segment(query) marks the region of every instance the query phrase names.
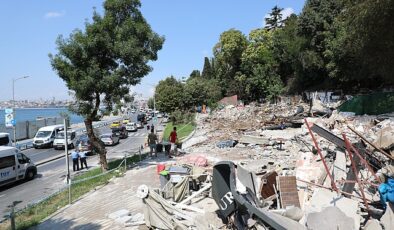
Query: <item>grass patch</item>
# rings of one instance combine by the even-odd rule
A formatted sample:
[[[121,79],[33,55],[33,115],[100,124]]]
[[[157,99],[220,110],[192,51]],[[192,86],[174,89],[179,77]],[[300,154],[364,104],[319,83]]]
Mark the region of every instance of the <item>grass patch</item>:
[[[27,208],[17,214],[15,220],[17,229],[27,229],[38,224],[43,220],[61,208],[67,205],[69,200],[68,193],[68,189],[67,189],[33,206]],[[99,186],[107,184],[110,179],[114,177],[123,175],[125,169],[122,164],[118,170],[115,170],[106,174],[99,176],[102,172],[101,168],[95,168],[73,178],[72,180],[75,181],[95,176],[97,177],[78,183],[71,185],[71,193],[72,203],[85,194]],[[140,155],[135,155],[127,158],[127,165],[140,161]],[[114,169],[119,166],[123,159],[118,159],[108,163],[110,169]],[[10,221],[8,220],[0,224],[0,229],[10,229]],[[145,160],[146,154],[142,154],[141,158]]]
[[[193,124],[189,123],[185,124],[181,124],[173,125],[173,123],[172,122],[168,122],[166,126],[163,133],[163,140],[168,141],[169,141],[169,136],[172,131],[174,126],[177,127],[177,135],[180,142],[182,142],[182,139],[186,137],[193,131],[195,127]]]

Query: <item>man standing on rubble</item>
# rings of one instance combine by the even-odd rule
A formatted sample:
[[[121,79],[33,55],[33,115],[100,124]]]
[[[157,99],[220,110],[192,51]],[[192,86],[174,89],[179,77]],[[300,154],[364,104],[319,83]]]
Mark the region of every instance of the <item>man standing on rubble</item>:
[[[169,158],[172,158],[171,154],[175,154],[176,150],[176,144],[175,144],[178,138],[177,137],[176,127],[173,127],[173,131],[170,134],[169,138],[171,146],[171,149],[169,154]]]

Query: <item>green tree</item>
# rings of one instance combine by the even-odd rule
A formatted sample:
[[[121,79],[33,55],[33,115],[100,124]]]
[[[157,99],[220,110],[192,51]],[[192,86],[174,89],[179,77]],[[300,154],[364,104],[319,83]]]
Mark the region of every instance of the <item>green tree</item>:
[[[271,12],[268,17],[265,18],[265,26],[264,28],[268,30],[274,30],[281,27],[282,25],[282,13],[283,8],[281,8],[276,5],[272,8]]]
[[[203,77],[201,78],[209,79],[213,78],[213,74],[214,76],[210,62],[207,56],[206,58],[205,56],[204,60],[204,64],[201,76]]]
[[[343,9],[344,1],[342,0],[307,0],[302,12],[298,19],[298,35],[304,39],[304,43],[302,44],[298,58],[298,67],[296,71],[296,81],[299,91],[310,88],[317,89],[325,89],[333,87],[333,85],[329,78],[327,66],[331,59],[326,55],[328,49],[327,45],[336,35],[336,31],[334,27],[334,22],[336,18]]]
[[[355,1],[347,1],[346,10],[343,10],[335,22],[337,34],[328,44],[330,49],[327,54],[331,59],[329,66],[330,76],[339,82],[341,87],[347,90],[356,90],[363,87],[372,89],[380,87],[383,85],[392,85],[394,82],[392,75],[394,68],[391,63],[394,56],[394,42],[393,40],[394,32],[387,28],[393,28],[394,24],[394,2],[389,0],[378,1],[374,0],[359,0]]]
[[[199,70],[193,70],[189,76],[188,80],[189,79],[200,78],[201,76],[201,75]]]
[[[208,95],[208,94],[205,82],[206,80],[200,77],[198,78],[194,78],[188,81],[187,82],[184,88],[184,103],[183,103],[185,107],[189,108],[193,108],[200,105],[205,104],[207,103]]]
[[[170,113],[176,110],[183,110],[184,107],[183,103],[184,91],[184,85],[173,77],[172,75],[171,77],[167,77],[166,79],[160,81],[156,87],[155,93],[156,103],[156,108],[160,111],[168,113]]]
[[[272,51],[273,58],[277,65],[276,72],[281,78],[282,82],[286,83],[288,92],[291,93],[297,92],[297,85],[294,85],[295,73],[299,65],[298,59],[301,47],[305,42],[305,39],[297,35],[297,28],[298,18],[294,13],[285,20],[282,28],[274,31],[272,38],[272,46],[271,53]]]
[[[155,105],[155,102],[153,97],[150,97],[148,100],[148,108],[150,109],[154,109]]]
[[[255,29],[250,32],[248,45],[242,56],[242,74],[237,75],[238,87],[241,88],[244,94],[242,98],[247,102],[261,99],[265,97],[277,97],[282,92],[283,84],[277,72],[277,63],[274,58],[273,53],[273,37],[274,31],[265,29]]]
[[[246,37],[240,30],[231,29],[230,30],[223,32],[220,36],[219,42],[214,46],[213,51],[215,62],[214,64],[216,77],[220,83],[221,89],[223,95],[227,96],[239,93],[240,91],[236,84],[235,77],[237,72],[239,72],[241,67],[241,59],[243,51],[246,49],[248,42]]]
[[[100,162],[103,170],[108,169],[106,157],[106,150],[103,144],[93,132],[92,121],[96,119],[99,106],[103,99],[108,108],[112,108],[112,104],[129,94],[129,86],[139,83],[142,77],[148,74],[152,68],[148,65],[149,61],[157,60],[157,53],[162,47],[164,38],[153,32],[140,11],[141,3],[137,0],[108,0],[104,2],[104,12],[102,16],[94,10],[92,23],[86,22],[84,31],[77,29],[66,39],[60,35],[56,41],[58,53],[54,55],[50,54],[51,65],[70,90],[74,92],[76,101],[73,107],[74,112],[84,117],[86,129],[94,149],[100,156]]]

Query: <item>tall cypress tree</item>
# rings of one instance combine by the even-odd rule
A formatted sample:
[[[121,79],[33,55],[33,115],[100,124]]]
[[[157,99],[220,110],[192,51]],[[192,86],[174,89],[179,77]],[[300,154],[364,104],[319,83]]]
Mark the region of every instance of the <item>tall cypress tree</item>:
[[[206,58],[205,56],[204,61],[204,65],[201,76],[206,79],[211,79],[213,74],[210,62],[207,56]]]

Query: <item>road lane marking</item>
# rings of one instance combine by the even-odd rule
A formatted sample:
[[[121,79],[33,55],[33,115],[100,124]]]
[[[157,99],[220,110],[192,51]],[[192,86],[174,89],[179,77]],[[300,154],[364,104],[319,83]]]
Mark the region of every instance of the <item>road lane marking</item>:
[[[4,195],[0,195],[0,198],[4,197],[6,194],[2,194]]]

